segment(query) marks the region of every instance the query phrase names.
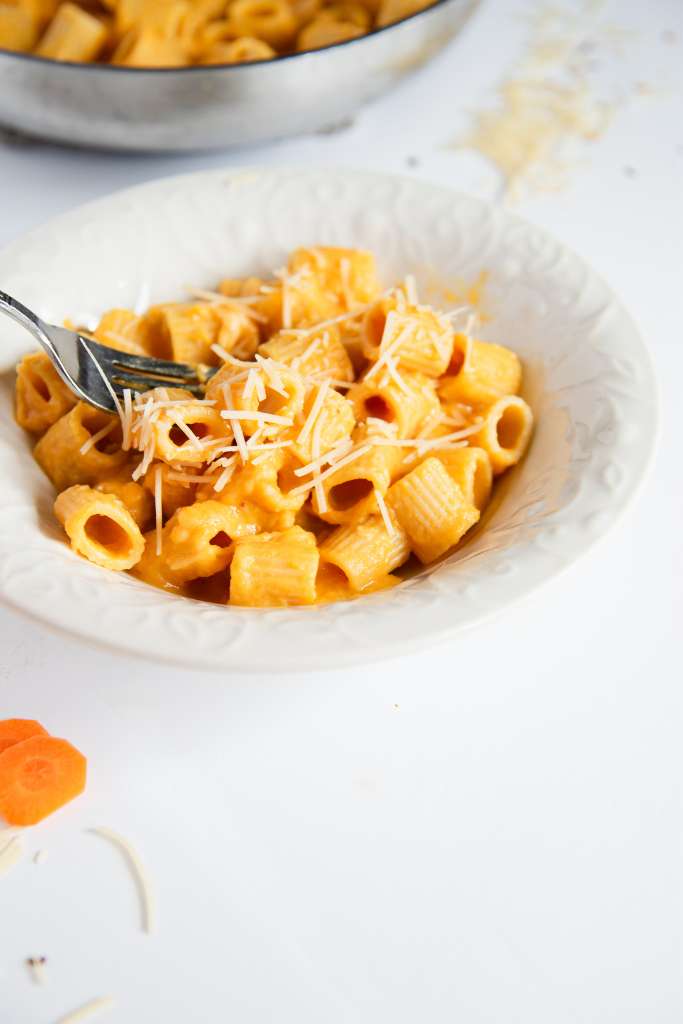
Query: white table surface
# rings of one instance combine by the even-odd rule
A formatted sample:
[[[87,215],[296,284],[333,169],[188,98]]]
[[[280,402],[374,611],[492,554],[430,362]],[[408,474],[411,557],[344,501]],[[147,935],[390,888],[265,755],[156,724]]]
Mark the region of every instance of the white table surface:
[[[237,1024],[418,1024],[680,1024],[682,1017],[681,711],[683,598],[683,490],[680,449],[681,299],[683,288],[683,6],[676,0],[608,6],[606,16],[627,30],[616,72],[627,95],[606,136],[585,149],[563,192],[525,199],[517,209],[583,254],[624,298],[653,352],[661,380],[663,411],[659,455],[640,498],[600,547],[533,597],[447,646],[366,669],[274,678],[177,670],[93,649],[0,608],[0,716],[36,717],[89,755],[90,777],[86,796],[26,836],[26,858],[0,881],[0,1023],[47,1024],[95,996],[113,995],[117,1005],[101,1018],[126,1024],[230,1022]],[[467,110],[484,103],[519,51],[521,3],[489,0],[462,37],[431,65],[368,109],[345,131],[237,153],[158,158],[77,152],[35,143],[0,143],[0,243],[78,203],[157,176],[222,165],[345,164],[410,173],[484,195],[496,194],[497,177],[481,159],[446,148],[467,123]],[[146,861],[160,903],[157,935],[140,934],[135,891],[116,852],[85,829],[106,824],[131,838]],[[32,984],[23,959],[47,956],[47,984]],[[45,864],[31,861],[37,849],[48,851]]]

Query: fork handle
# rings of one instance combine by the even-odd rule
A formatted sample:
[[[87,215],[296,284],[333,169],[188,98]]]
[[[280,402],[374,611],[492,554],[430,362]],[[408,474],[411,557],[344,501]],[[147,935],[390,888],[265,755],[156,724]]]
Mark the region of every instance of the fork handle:
[[[21,326],[28,330],[44,349],[53,361],[58,361],[58,355],[46,331],[46,325],[40,317],[22,303],[8,294],[0,290],[0,311],[6,314]]]

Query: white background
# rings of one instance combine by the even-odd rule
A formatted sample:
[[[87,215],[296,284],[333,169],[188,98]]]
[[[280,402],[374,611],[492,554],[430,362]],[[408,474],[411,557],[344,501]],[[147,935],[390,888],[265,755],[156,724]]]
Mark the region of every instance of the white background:
[[[624,0],[599,17],[620,25],[620,45],[606,59],[623,100],[605,137],[584,148],[563,191],[522,201],[518,212],[546,227],[589,260],[625,300],[652,350],[661,380],[663,409],[660,454],[640,498],[601,546],[530,600],[445,647],[367,669],[265,678],[176,670],[95,650],[0,609],[0,716],[36,717],[89,756],[90,778],[86,796],[26,836],[26,858],[0,881],[0,1024],[49,1024],[93,996],[114,995],[113,1024],[234,1022],[238,1024],[414,1024],[680,1024],[682,1017],[681,711],[683,598],[683,490],[680,445],[683,260],[683,6],[679,0]],[[239,153],[155,158],[80,152],[9,140],[0,143],[0,243],[65,209],[123,186],[197,168],[254,164],[340,164],[411,173],[493,198],[499,191],[496,175],[482,159],[447,147],[466,128],[468,110],[489,103],[523,47],[525,4],[488,0],[455,44],[342,132]],[[116,852],[85,829],[106,824],[130,837],[145,858],[159,901],[159,931],[151,938],[140,934],[135,891]],[[46,986],[31,984],[24,958],[48,957]],[[48,851],[45,864],[30,859],[38,848]]]

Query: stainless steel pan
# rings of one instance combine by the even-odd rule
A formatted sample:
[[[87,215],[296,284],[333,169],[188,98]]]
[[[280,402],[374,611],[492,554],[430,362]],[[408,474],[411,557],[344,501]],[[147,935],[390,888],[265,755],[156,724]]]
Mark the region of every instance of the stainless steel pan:
[[[332,127],[344,122],[362,105],[396,83],[402,76],[426,62],[458,32],[478,0],[440,0],[431,8],[361,38],[316,51],[247,64],[173,69],[133,69],[94,64],[63,63],[0,50],[0,125],[27,134],[83,146],[143,151],[172,151],[206,149],[250,144]]]

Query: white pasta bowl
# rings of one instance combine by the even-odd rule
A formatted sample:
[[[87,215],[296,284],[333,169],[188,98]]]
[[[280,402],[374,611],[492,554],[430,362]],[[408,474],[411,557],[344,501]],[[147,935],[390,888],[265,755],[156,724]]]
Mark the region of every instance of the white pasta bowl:
[[[387,592],[322,607],[268,610],[221,607],[166,594],[128,576],[101,569],[72,553],[52,515],[53,490],[31,458],[29,441],[12,417],[13,363],[31,346],[29,337],[9,323],[0,323],[3,415],[0,419],[0,596],[11,606],[67,632],[126,651],[197,667],[267,671],[335,667],[373,660],[432,645],[510,605],[574,561],[608,530],[634,493],[650,459],[656,430],[656,390],[649,358],[633,324],[607,286],[579,258],[543,232],[500,209],[446,189],[403,178],[344,171],[256,170],[195,174],[148,184],[79,208],[12,244],[0,254],[0,286],[56,323],[68,316],[85,323],[112,306],[141,306],[186,294],[187,283],[211,285],[220,277],[272,270],[295,246],[320,244],[365,247],[376,252],[382,277],[388,284],[412,271],[426,300],[486,270],[484,338],[508,345],[521,355],[525,369],[524,394],[536,414],[535,436],[524,462],[504,476],[483,521],[454,553]]]

